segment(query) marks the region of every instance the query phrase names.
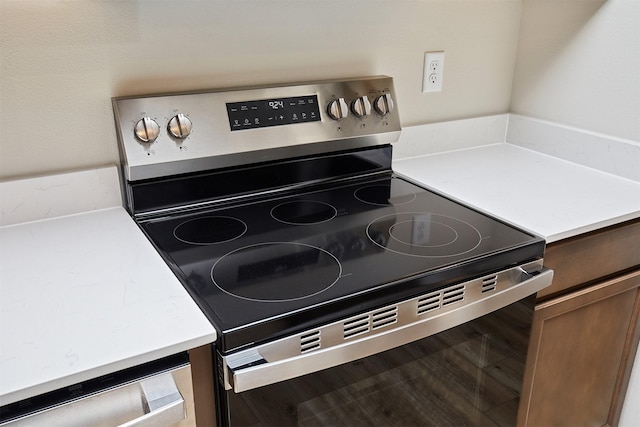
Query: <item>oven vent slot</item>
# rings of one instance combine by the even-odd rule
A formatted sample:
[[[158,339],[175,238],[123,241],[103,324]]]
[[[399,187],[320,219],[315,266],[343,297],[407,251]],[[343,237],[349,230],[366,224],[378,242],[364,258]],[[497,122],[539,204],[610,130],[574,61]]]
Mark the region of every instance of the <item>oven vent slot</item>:
[[[417,314],[420,315],[430,311],[438,309],[442,306],[440,305],[441,297],[441,292],[439,291],[428,294],[424,297],[420,298],[418,301]]]
[[[377,311],[372,313],[372,330],[373,330],[392,324],[396,323],[398,319],[398,306],[392,306]]]
[[[482,285],[481,292],[484,293],[488,292],[493,291],[495,290],[497,286],[498,277],[499,276],[496,275],[488,277],[482,279]]]
[[[369,332],[370,326],[369,318],[369,314],[364,314],[366,315],[359,316],[346,321],[343,324],[343,336],[345,340],[354,336]]]
[[[311,351],[317,349],[321,347],[321,334],[320,330],[316,330],[305,334],[300,337],[300,352],[303,353]]]
[[[444,306],[458,302],[464,300],[465,287],[464,283],[459,285],[456,285],[448,288],[443,291],[442,300],[442,306]]]

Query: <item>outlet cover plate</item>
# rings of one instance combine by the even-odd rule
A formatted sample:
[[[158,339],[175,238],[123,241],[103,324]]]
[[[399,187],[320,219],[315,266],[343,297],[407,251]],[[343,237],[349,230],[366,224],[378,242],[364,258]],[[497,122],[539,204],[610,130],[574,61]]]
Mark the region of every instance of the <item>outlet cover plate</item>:
[[[444,51],[436,51],[434,52],[425,52],[424,57],[423,82],[422,91],[423,93],[432,92],[441,92],[443,87],[444,57]]]

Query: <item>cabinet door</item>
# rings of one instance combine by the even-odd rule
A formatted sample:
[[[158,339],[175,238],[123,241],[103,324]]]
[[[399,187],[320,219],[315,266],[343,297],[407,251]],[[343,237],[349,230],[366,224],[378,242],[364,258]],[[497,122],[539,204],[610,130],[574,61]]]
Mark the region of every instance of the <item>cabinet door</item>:
[[[517,425],[536,426],[598,426],[616,424],[618,419],[639,339],[638,316],[640,309],[640,269],[631,273],[537,305],[535,309]]]

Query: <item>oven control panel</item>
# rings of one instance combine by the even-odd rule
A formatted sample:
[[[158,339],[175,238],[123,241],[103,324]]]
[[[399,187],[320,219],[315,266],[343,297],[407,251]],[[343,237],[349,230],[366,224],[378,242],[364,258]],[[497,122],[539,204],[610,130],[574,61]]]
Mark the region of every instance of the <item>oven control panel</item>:
[[[316,95],[308,95],[303,96],[273,99],[254,100],[232,103],[227,103],[227,110],[231,132],[266,127],[305,123],[321,120],[318,105],[318,99]]]
[[[123,167],[126,179],[134,181],[221,168],[396,142],[401,130],[393,81],[389,76],[374,76],[361,78],[305,83],[156,95],[114,98],[113,105]]]

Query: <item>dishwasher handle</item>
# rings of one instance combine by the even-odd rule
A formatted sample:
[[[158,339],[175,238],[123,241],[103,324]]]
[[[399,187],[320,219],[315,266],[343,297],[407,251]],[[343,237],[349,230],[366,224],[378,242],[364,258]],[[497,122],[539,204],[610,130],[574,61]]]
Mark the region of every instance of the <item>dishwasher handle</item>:
[[[184,420],[186,417],[185,402],[170,372],[144,380],[139,384],[142,392],[142,397],[145,403],[146,410],[145,414],[137,418],[119,425],[118,427],[138,427],[169,426]]]

